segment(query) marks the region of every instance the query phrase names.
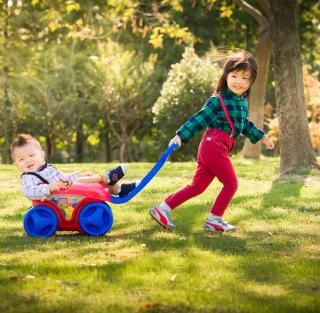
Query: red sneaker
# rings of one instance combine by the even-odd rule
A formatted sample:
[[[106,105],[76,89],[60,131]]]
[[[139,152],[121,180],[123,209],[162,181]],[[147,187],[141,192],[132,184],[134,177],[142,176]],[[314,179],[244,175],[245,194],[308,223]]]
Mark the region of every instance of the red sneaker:
[[[209,218],[206,220],[204,225],[204,229],[213,232],[218,232],[231,231],[236,230],[236,227],[223,220],[222,217],[216,217],[218,218],[209,219]]]
[[[161,225],[165,228],[171,230],[175,228],[175,225],[173,224],[170,212],[167,210],[161,210],[159,206],[156,206],[149,211],[152,218]]]

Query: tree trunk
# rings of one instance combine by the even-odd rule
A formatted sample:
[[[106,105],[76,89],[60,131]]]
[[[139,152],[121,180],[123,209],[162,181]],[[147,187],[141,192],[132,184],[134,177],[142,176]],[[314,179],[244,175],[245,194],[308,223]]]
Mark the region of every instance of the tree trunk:
[[[81,162],[83,161],[84,143],[83,125],[81,119],[80,122],[77,128],[76,133],[76,154],[75,158],[76,162]]]
[[[267,83],[271,51],[271,45],[270,32],[269,28],[267,28],[260,33],[257,44],[256,49],[256,59],[258,67],[258,74],[257,79],[251,88],[251,92],[249,102],[249,117],[255,124],[258,128],[263,129],[264,115],[264,108],[266,88]],[[259,158],[261,153],[261,143],[259,142],[253,145],[247,138],[246,140],[242,152],[243,157],[248,158]]]
[[[271,28],[272,48],[274,60],[274,68],[276,99],[277,113],[279,118],[280,136],[279,140],[280,144],[280,173],[286,173],[292,171],[303,165],[309,165],[317,163],[314,151],[312,147],[308,125],[306,107],[304,102],[303,81],[301,55],[300,50],[298,28],[298,5],[296,0],[271,0],[271,11],[272,19]]]
[[[53,153],[54,147],[53,149],[53,144],[52,139],[50,135],[47,135],[46,137],[47,153],[47,159],[48,161],[52,160]]]
[[[249,115],[250,117],[257,127],[263,129],[264,109],[265,95],[268,76],[271,49],[270,28],[270,5],[268,0],[257,0],[256,6],[253,6],[249,3],[243,0],[234,0],[238,5],[252,17],[254,18],[259,25],[260,31],[256,48],[256,59],[258,67],[258,76],[256,81],[251,88],[251,93],[249,101]],[[246,140],[242,152],[243,157],[248,158],[259,158],[261,153],[261,143],[259,142],[253,146],[247,138]]]
[[[110,133],[109,128],[107,123],[107,118],[105,118],[105,124],[106,122],[105,129],[105,160],[107,163],[112,161],[111,152],[110,137],[109,139]]]
[[[126,149],[126,145],[127,145],[125,141],[122,141],[120,144],[119,155],[119,159],[121,163],[125,162],[126,158],[125,159]]]
[[[9,95],[9,68],[6,63],[7,63],[4,56],[3,65],[3,105],[4,105],[2,113],[2,118],[4,126],[3,133],[5,141],[5,150],[3,154],[3,163],[10,163],[10,148],[13,138],[13,130],[11,116],[12,104]],[[8,30],[9,14],[8,1],[6,1],[4,6],[5,12],[4,24],[3,35],[3,47],[5,52],[9,51],[8,50],[9,38]]]

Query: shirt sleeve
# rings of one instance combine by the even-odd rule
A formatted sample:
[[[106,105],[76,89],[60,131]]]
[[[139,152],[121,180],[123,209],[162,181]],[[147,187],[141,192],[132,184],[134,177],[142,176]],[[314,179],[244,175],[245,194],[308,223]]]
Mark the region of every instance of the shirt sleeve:
[[[181,126],[176,132],[176,133],[181,139],[183,143],[187,143],[189,141],[200,131],[206,127],[210,124],[214,123],[214,121],[217,117],[216,113],[217,111],[217,102],[212,100],[216,97],[210,97],[200,111],[196,113]]]
[[[44,198],[50,194],[50,192],[47,184],[41,183],[39,183],[39,181],[36,177],[29,175],[23,175],[21,179],[21,186],[22,192],[28,199],[33,200]]]
[[[242,134],[246,136],[253,144],[257,143],[264,135],[264,133],[261,129],[257,128],[251,120],[247,117],[244,123],[244,127],[242,131]]]

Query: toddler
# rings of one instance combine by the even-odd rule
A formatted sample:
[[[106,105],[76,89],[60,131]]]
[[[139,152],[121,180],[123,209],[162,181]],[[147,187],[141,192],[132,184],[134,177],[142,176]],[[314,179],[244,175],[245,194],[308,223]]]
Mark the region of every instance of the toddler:
[[[38,140],[29,134],[19,134],[12,143],[11,150],[11,154],[15,165],[21,173],[21,185],[23,194],[30,200],[42,199],[49,195],[49,194],[62,188],[66,188],[70,186],[75,182],[80,183],[102,183],[106,185],[111,194],[117,195],[123,197],[133,190],[136,186],[138,182],[133,182],[119,185],[118,181],[126,174],[126,166],[122,164],[115,168],[100,175],[94,175],[90,172],[81,173],[77,172],[71,173],[64,173],[60,171],[55,167],[45,161],[45,154]]]

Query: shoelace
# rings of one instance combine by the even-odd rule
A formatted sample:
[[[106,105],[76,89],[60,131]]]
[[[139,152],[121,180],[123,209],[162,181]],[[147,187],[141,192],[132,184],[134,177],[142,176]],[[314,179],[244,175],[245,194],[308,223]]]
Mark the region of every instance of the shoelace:
[[[223,225],[224,226],[229,226],[230,224],[226,221],[221,218],[217,218],[210,220],[209,218],[208,221],[211,222],[215,222],[215,221]]]

